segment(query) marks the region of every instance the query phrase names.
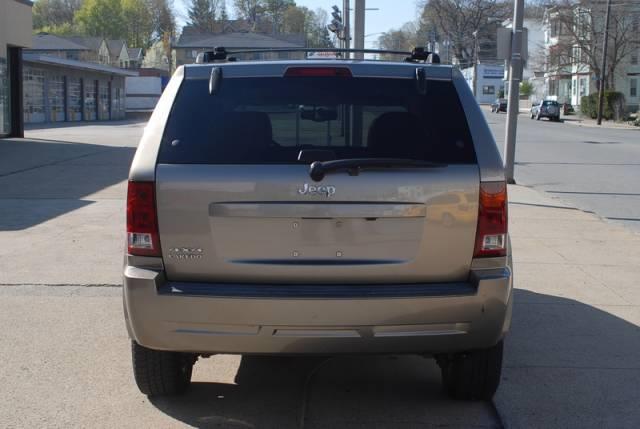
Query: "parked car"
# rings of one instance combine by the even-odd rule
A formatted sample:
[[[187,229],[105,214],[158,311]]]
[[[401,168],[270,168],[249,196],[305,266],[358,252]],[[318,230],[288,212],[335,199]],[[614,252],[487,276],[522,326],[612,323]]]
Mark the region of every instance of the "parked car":
[[[510,324],[512,301],[512,261],[507,225],[507,189],[500,154],[482,113],[461,73],[451,66],[413,62],[344,61],[226,61],[217,54],[216,62],[181,66],[175,72],[144,131],[129,173],[127,201],[127,245],[124,267],[124,315],[132,346],[133,374],[140,391],[149,396],[178,394],[187,390],[196,360],[217,353],[271,355],[397,354],[410,353],[435,358],[441,369],[443,384],[453,399],[490,399],[499,385],[504,339]]]
[[[531,107],[530,114],[530,118],[539,120],[545,117],[552,121],[560,122],[560,106],[557,101],[549,100],[545,100],[541,102],[536,104]]]
[[[503,98],[497,98],[491,105],[491,113],[507,112],[507,108],[508,104],[507,100]]]

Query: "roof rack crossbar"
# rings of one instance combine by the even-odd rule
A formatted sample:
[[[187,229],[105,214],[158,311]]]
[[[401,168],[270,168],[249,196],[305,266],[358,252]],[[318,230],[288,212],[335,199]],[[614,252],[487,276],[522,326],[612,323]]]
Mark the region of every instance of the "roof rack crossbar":
[[[409,62],[425,62],[429,61],[434,64],[440,64],[440,59],[437,53],[427,51],[423,48],[417,47],[410,51],[391,50],[369,49],[354,49],[332,48],[269,48],[228,50],[223,47],[216,47],[211,51],[207,51],[198,55],[196,63],[207,63],[217,61],[223,61],[227,60],[231,61],[235,61],[235,57],[230,57],[230,55],[234,55],[252,53],[285,53],[296,52],[315,53],[328,52],[340,54],[347,53],[366,53],[396,55],[405,55],[404,61]]]

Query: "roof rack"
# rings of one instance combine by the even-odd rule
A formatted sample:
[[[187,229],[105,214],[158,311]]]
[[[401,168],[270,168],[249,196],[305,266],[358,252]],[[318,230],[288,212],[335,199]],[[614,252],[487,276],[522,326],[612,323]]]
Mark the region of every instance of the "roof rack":
[[[427,51],[421,47],[417,47],[410,51],[383,50],[373,49],[353,49],[331,48],[282,48],[244,49],[229,51],[222,47],[216,47],[211,51],[206,51],[197,55],[196,62],[197,64],[227,61],[237,61],[236,57],[230,56],[233,55],[252,53],[274,53],[297,52],[311,53],[322,52],[328,52],[340,54],[347,53],[368,53],[398,55],[405,55],[404,61],[415,63],[421,62],[435,64],[440,64],[440,59],[437,53]]]

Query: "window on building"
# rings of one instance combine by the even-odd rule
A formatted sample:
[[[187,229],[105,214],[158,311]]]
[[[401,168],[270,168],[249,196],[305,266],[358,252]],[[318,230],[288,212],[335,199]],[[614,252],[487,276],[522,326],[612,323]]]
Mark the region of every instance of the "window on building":
[[[630,97],[637,97],[638,83],[637,79],[633,78],[635,79],[630,79],[630,89],[629,93]]]
[[[484,85],[483,88],[483,94],[486,95],[491,95],[495,94],[495,86],[491,85]]]
[[[588,82],[587,78],[580,78],[580,95],[581,97],[587,95],[587,88]]]
[[[639,60],[638,52],[635,52],[631,54],[630,61],[632,65],[638,65],[638,58]]]
[[[6,135],[10,133],[11,118],[10,117],[11,112],[10,99],[10,84],[8,63],[6,59],[0,57],[0,135]]]

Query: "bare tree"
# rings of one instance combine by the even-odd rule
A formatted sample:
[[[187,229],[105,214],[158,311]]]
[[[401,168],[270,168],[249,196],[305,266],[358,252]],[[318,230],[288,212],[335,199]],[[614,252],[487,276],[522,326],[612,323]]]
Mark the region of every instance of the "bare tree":
[[[511,12],[511,2],[504,0],[423,0],[418,4],[422,7],[421,28],[427,28],[436,33],[441,40],[433,40],[439,42],[443,40],[448,40],[454,57],[462,64],[472,64],[476,56],[476,48],[482,50],[484,43],[495,44],[497,23],[509,17]]]
[[[257,23],[258,19],[264,14],[265,6],[264,0],[234,0],[234,5],[236,13],[239,17],[245,19],[253,24]]]
[[[591,71],[599,80],[602,76],[602,51],[604,34],[606,2],[598,0],[559,0],[555,6],[547,10],[547,21],[553,38],[557,38],[557,42],[550,47],[547,62],[547,71],[559,73],[574,67],[582,72]],[[634,49],[638,49],[637,41],[638,35],[637,28],[634,32],[634,16],[627,7],[630,3],[613,0],[608,33],[607,66],[605,77],[605,88],[615,89],[615,80],[617,68],[631,53]]]

